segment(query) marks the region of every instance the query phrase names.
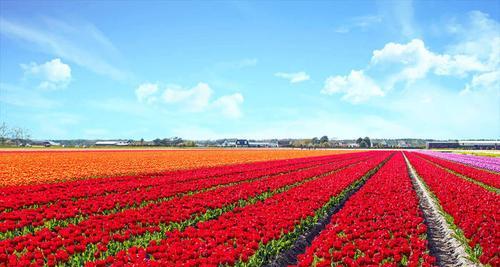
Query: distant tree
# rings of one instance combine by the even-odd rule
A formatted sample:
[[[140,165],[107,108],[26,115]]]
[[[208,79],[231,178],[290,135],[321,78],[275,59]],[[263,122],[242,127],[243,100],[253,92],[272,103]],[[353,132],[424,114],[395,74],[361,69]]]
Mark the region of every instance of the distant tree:
[[[195,147],[196,145],[197,144],[193,141],[184,141],[182,144],[183,146],[188,147]]]
[[[17,144],[21,144],[26,141],[31,137],[28,130],[20,127],[14,127],[16,128],[12,128],[10,132],[9,131],[12,140],[14,140]]]
[[[359,144],[361,148],[368,148],[368,145],[364,140],[359,143]]]
[[[367,147],[371,147],[371,141],[369,137],[366,137],[362,140],[366,143]]]
[[[6,140],[9,135],[9,129],[6,123],[4,121],[0,126],[0,142],[3,144]]]
[[[144,139],[142,137],[140,140],[140,144],[142,147],[144,143]]]
[[[363,140],[363,138],[359,137],[356,141],[356,143],[360,145]]]
[[[153,144],[156,146],[161,146],[162,144],[162,140],[158,138],[157,138],[153,140]]]
[[[183,143],[183,139],[178,137],[175,137],[171,139],[171,145],[175,146],[179,145]]]
[[[291,145],[293,146],[291,147],[295,147],[299,148],[297,147],[303,148],[310,145],[312,142],[312,140],[310,139],[301,139],[299,140],[294,140]]]
[[[17,141],[18,140],[22,140],[23,138],[23,129],[19,127],[15,127],[17,128],[13,128],[11,132],[11,138]]]
[[[326,143],[329,141],[328,136],[323,136],[320,138],[320,142],[321,144]]]
[[[315,138],[312,138],[311,143],[314,144],[319,144],[319,139],[317,137],[313,137]]]

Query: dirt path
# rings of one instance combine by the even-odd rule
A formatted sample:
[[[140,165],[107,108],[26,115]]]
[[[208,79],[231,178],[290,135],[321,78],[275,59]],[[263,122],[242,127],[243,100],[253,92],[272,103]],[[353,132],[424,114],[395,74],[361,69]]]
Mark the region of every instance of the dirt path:
[[[410,174],[411,180],[419,198],[420,206],[423,212],[428,229],[428,237],[431,253],[437,260],[438,266],[479,266],[468,259],[468,255],[464,246],[461,242],[454,237],[454,232],[450,227],[445,218],[442,214],[440,205],[432,196],[421,179],[416,172],[404,154]]]

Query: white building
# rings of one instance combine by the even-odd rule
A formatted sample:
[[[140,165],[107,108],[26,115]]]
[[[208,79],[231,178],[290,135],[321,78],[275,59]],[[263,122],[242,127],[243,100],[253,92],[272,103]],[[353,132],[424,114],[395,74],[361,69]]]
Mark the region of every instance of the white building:
[[[127,146],[131,144],[127,141],[98,141],[94,144],[97,146]]]

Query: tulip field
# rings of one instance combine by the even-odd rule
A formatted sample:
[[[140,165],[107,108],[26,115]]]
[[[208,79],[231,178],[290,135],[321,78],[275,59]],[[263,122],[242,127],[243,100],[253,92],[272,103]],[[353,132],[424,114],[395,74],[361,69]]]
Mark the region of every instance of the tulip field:
[[[500,160],[477,157],[466,159],[421,150],[358,150],[220,150],[58,151],[0,151],[0,266],[448,266],[462,260],[473,266],[500,266]],[[445,223],[438,225],[431,215],[440,217]],[[450,246],[450,238],[459,245]]]

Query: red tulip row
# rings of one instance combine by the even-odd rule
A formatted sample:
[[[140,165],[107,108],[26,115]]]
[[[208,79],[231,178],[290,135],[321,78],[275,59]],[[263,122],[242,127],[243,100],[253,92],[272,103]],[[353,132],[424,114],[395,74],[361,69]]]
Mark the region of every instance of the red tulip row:
[[[306,183],[251,205],[245,206],[223,214],[216,219],[197,223],[195,226],[189,226],[183,231],[174,230],[166,233],[167,238],[159,241],[153,240],[145,249],[140,246],[133,247],[102,260],[87,264],[104,266],[108,263],[137,265],[147,263],[152,265],[169,266],[204,266],[231,265],[248,261],[250,257],[270,242],[278,240],[295,230],[295,226],[313,215],[330,201],[359,180],[368,172],[384,161],[392,153],[382,152],[375,152],[378,156],[356,165]]]
[[[444,211],[453,217],[455,225],[462,229],[465,237],[473,251],[473,256],[478,257],[481,263],[496,266],[500,266],[500,223],[500,199],[498,194],[487,190],[475,184],[461,178],[422,159],[414,153],[407,153],[409,160],[419,175],[438,199]]]
[[[205,168],[192,170],[172,171],[155,175],[131,176],[124,176],[112,178],[107,178],[105,183],[98,179],[92,179],[61,183],[29,186],[12,187],[0,190],[0,197],[2,197],[0,204],[0,212],[19,209],[23,207],[36,205],[37,207],[43,205],[65,200],[86,199],[92,196],[97,196],[109,194],[120,194],[127,193],[138,188],[147,188],[155,185],[168,183],[171,184],[202,180],[210,177],[214,178],[246,172],[265,170],[272,170],[278,167],[291,167],[295,165],[316,162],[321,163],[322,161],[334,159],[343,157],[337,156],[323,156],[317,157],[272,161],[270,162],[262,162],[250,164],[243,164],[214,168]],[[359,157],[355,153],[351,157]]]
[[[194,191],[221,185],[255,179],[265,176],[271,175],[275,175],[311,167],[331,161],[333,159],[323,159],[318,161],[312,161],[307,160],[303,163],[290,164],[283,166],[276,165],[272,168],[268,168],[261,170],[247,171],[230,175],[201,180],[187,181],[183,183],[176,183],[175,186],[165,186],[168,184],[163,177],[159,177],[136,182],[139,187],[135,190],[129,192],[132,181],[123,185],[116,185],[118,192],[105,195],[99,195],[73,201],[72,199],[56,202],[52,205],[29,209],[21,209],[6,213],[0,213],[0,234],[27,226],[38,227],[53,219],[60,220],[77,217],[110,212],[146,204],[153,201],[174,196],[178,194]],[[94,192],[89,190],[88,194],[92,196]],[[358,157],[353,157],[348,160],[356,159]],[[342,158],[336,160],[342,161]]]
[[[153,203],[144,207],[124,210],[115,214],[91,216],[87,219],[75,225],[71,224],[66,227],[54,227],[53,231],[46,229],[41,230],[33,234],[17,237],[0,242],[0,263],[10,264],[19,262],[42,261],[50,265],[68,261],[73,253],[71,260],[80,261],[84,258],[89,259],[100,256],[99,254],[88,257],[88,249],[97,244],[99,252],[107,250],[106,245],[111,242],[115,244],[136,236],[161,231],[160,225],[175,222],[181,222],[203,213],[210,209],[216,208],[272,190],[354,164],[364,158],[349,159],[346,155],[344,160],[338,160],[338,157],[332,157],[332,162],[321,166],[278,176],[270,177],[226,187],[220,187],[213,190],[194,194],[189,194],[158,203]],[[372,158],[375,153],[369,153],[365,155]],[[168,184],[164,189],[170,191]]]
[[[420,153],[418,155],[439,165],[460,174],[478,181],[490,186],[500,189],[500,174],[495,173],[471,167],[467,165],[446,160],[431,156]]]
[[[432,266],[436,260],[428,254],[428,247],[426,237],[426,226],[420,210],[417,196],[412,186],[405,161],[401,152],[392,158],[356,193],[348,200],[343,208],[333,216],[325,230],[313,240],[312,244],[304,254],[298,256],[299,266],[328,266],[333,265],[360,266],[378,266],[385,263],[385,266]]]

